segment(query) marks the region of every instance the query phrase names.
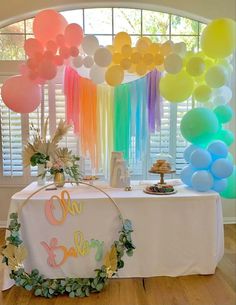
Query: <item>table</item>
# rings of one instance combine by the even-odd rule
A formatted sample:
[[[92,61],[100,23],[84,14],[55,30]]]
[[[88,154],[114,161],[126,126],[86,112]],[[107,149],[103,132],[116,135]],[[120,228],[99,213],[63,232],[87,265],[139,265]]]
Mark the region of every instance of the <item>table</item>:
[[[126,192],[122,189],[114,189],[103,185],[104,190],[114,199],[122,212],[123,217],[131,220],[134,228],[133,241],[136,246],[133,257],[125,257],[125,267],[119,271],[118,276],[123,277],[180,276],[194,274],[213,274],[218,262],[222,258],[224,250],[223,227],[223,222],[221,202],[219,195],[214,192],[198,193],[182,185],[176,186],[178,192],[174,195],[160,196],[148,195],[143,192],[144,185],[137,186],[130,192]],[[20,219],[22,225],[21,236],[29,252],[29,256],[25,262],[25,269],[38,268],[45,277],[53,278],[76,277],[85,277],[94,276],[93,270],[103,264],[95,260],[95,247],[88,256],[70,257],[60,266],[52,268],[47,262],[48,258],[47,246],[53,238],[57,238],[58,246],[63,246],[68,249],[75,243],[75,233],[82,232],[82,237],[88,240],[95,239],[99,241],[104,241],[104,251],[108,250],[112,242],[117,238],[120,224],[116,209],[105,195],[84,185],[78,187],[67,184],[66,188],[69,192],[72,199],[76,199],[81,204],[82,212],[78,215],[72,215],[68,214],[62,225],[52,225],[45,215],[47,201],[54,194],[59,194],[61,190],[53,191],[42,190],[31,198],[22,209]],[[12,197],[9,214],[18,210],[24,200],[37,189],[37,184],[34,182]],[[12,284],[5,271],[4,288],[8,289]],[[60,247],[55,251],[58,261],[62,261]],[[59,210],[55,209],[57,219],[61,218]]]

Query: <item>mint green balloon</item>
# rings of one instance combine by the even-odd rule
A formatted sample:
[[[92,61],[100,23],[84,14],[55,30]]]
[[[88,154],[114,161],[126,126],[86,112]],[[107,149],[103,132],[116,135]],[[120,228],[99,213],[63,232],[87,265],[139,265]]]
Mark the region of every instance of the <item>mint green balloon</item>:
[[[221,105],[217,106],[214,110],[214,114],[215,113],[220,123],[223,124],[227,123],[231,120],[233,116],[233,112],[231,107],[228,105]]]
[[[209,142],[214,139],[220,127],[218,120],[214,112],[208,108],[198,107],[200,108],[195,108],[187,112],[183,117],[181,121],[180,128],[183,137],[188,141],[194,144],[199,145],[205,144]]]
[[[227,188],[222,192],[220,194],[223,198],[230,199],[236,199],[236,166],[234,166],[234,170],[231,176],[227,178]]]
[[[231,145],[234,141],[234,135],[232,131],[224,129],[220,129],[222,130],[219,130],[215,137],[215,139],[223,141],[227,146],[231,146]]]

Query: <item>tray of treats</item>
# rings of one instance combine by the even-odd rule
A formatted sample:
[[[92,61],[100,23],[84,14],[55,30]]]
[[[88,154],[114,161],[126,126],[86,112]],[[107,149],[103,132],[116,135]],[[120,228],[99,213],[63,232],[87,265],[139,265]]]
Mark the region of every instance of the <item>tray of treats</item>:
[[[144,190],[144,192],[148,194],[157,195],[169,195],[177,193],[177,192],[172,185],[162,184],[153,184],[155,185],[147,186]]]
[[[170,163],[165,160],[156,160],[155,164],[154,162],[150,170],[148,171],[151,173],[171,173],[176,171],[171,170],[171,166]]]
[[[96,176],[88,175],[87,176],[83,176],[83,179],[81,180],[87,181],[91,181],[100,179]]]

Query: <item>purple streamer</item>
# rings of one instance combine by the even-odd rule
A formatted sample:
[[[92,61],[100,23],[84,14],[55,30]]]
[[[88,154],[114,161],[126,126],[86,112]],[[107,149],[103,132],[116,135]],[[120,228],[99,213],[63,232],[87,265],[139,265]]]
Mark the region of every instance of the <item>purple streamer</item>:
[[[160,130],[161,124],[162,109],[161,104],[161,99],[159,89],[160,72],[155,69],[154,70],[150,72],[147,76],[147,96],[148,116],[148,123],[149,131],[151,132],[155,132],[155,129]]]

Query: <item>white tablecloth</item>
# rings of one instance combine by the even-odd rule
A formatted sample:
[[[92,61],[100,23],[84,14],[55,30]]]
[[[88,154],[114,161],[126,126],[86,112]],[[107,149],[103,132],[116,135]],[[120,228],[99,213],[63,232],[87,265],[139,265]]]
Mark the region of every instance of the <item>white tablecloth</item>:
[[[181,185],[176,187],[178,192],[173,195],[162,196],[148,195],[143,192],[143,186],[137,186],[130,192],[126,192],[122,189],[113,189],[109,187],[104,187],[105,191],[114,199],[122,212],[122,215],[132,221],[134,230],[133,235],[133,241],[136,247],[133,257],[124,256],[125,267],[119,271],[118,277],[178,276],[193,274],[213,274],[217,264],[223,255],[224,247],[222,211],[220,196],[214,192],[198,193]],[[78,216],[68,215],[63,225],[53,225],[48,222],[45,216],[45,202],[54,194],[60,194],[60,190],[49,191],[43,190],[33,196],[23,208],[21,213],[20,220],[22,225],[21,236],[29,252],[29,256],[24,264],[26,269],[38,268],[45,277],[53,278],[74,277],[85,277],[94,276],[93,270],[102,265],[102,261],[98,262],[94,259],[94,251],[91,251],[90,255],[77,257],[69,257],[63,265],[58,268],[51,268],[47,262],[48,255],[41,243],[43,241],[49,244],[51,239],[56,237],[59,244],[69,248],[73,246],[73,231],[82,231],[86,240],[95,239],[104,241],[105,251],[110,248],[111,243],[117,238],[120,224],[116,208],[105,195],[87,186],[72,186],[68,184],[66,188],[74,199],[83,204],[83,212]],[[9,214],[18,210],[22,202],[33,192],[37,189],[37,184],[33,183],[12,197]],[[4,288],[10,287],[10,282],[5,271]]]

